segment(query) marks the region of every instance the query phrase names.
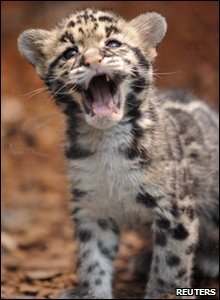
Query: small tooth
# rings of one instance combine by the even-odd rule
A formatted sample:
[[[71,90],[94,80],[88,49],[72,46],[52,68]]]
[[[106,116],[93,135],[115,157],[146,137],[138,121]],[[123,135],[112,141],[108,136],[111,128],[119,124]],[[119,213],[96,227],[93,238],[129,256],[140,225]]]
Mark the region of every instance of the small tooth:
[[[109,78],[107,74],[106,77],[107,82],[109,82]]]

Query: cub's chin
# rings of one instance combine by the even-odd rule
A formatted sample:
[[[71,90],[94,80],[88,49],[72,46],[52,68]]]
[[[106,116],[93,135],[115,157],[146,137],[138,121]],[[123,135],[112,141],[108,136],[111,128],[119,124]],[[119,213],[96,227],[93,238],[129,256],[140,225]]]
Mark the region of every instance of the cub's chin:
[[[95,128],[99,129],[103,129],[103,130],[114,126],[122,119],[123,115],[122,111],[120,109],[117,113],[111,112],[113,113],[105,113],[97,114],[93,116],[86,114],[85,113],[85,118],[87,123]]]

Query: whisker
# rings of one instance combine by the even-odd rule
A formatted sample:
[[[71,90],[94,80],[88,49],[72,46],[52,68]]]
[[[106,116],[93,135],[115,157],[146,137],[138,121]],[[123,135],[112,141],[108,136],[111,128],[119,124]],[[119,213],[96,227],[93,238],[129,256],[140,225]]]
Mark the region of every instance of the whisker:
[[[153,72],[154,75],[171,75],[180,73],[183,71],[176,71],[174,72],[163,72],[157,73],[159,72]]]
[[[158,69],[154,69],[153,72],[153,76],[156,77],[160,78],[162,77],[158,75],[173,75],[183,72],[181,70],[170,72],[158,72],[157,73]]]
[[[63,89],[68,85],[72,82],[71,81],[67,81],[69,82],[64,83],[59,89],[54,92],[56,93],[52,93],[52,96],[48,99],[50,100],[54,97]],[[61,93],[61,95],[67,95],[70,93],[68,92],[64,92],[66,93]]]
[[[32,97],[36,95],[44,92],[48,90],[48,88],[46,87],[41,87],[43,88],[39,88],[25,94],[20,95],[20,96],[25,97],[27,98],[25,99],[30,99]]]

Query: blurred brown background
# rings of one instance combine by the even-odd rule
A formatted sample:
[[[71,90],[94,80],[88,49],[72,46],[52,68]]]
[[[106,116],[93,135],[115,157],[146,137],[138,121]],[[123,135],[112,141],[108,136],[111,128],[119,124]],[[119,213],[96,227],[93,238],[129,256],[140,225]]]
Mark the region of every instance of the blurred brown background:
[[[28,297],[51,297],[60,293],[62,289],[67,288],[78,281],[71,267],[75,245],[72,241],[72,227],[68,215],[67,204],[68,200],[67,185],[65,178],[65,169],[62,152],[62,133],[64,129],[64,119],[55,106],[52,99],[43,89],[43,84],[31,66],[20,57],[17,48],[17,38],[22,31],[29,28],[39,28],[48,29],[53,27],[57,20],[67,15],[77,8],[92,7],[99,7],[113,9],[126,18],[130,19],[141,13],[150,10],[154,10],[166,17],[168,24],[168,33],[158,49],[158,56],[155,66],[158,74],[156,83],[158,88],[183,88],[190,91],[210,104],[213,108],[218,109],[218,1],[59,1],[1,1],[2,13],[2,140],[3,202],[2,206],[3,210],[2,228],[3,232],[3,261],[2,298],[15,297],[22,294]],[[135,246],[142,245],[135,240]]]

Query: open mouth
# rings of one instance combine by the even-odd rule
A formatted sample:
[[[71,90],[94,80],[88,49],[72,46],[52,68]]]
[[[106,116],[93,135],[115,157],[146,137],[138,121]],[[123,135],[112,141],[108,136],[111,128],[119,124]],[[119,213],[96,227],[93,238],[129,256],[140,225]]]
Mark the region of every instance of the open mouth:
[[[114,113],[118,114],[119,102],[119,97],[117,93],[118,87],[118,86],[117,82],[109,78],[107,74],[103,74],[105,75],[94,76],[91,80],[89,84],[88,88],[85,92],[85,104],[86,106],[89,110],[91,116],[93,117],[97,115],[106,116],[110,115]]]

